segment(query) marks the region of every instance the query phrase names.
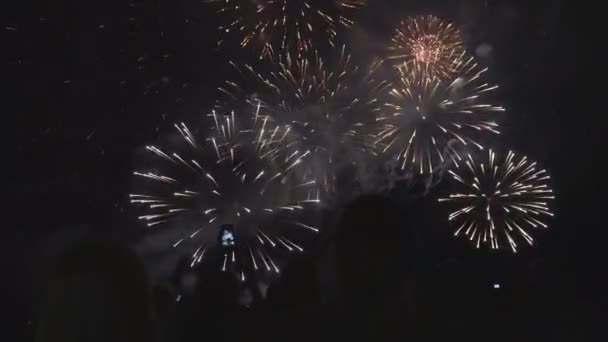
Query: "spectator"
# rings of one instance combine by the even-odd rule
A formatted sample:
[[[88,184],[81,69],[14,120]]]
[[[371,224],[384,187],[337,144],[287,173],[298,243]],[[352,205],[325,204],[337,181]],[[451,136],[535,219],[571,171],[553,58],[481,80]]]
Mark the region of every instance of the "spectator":
[[[236,339],[237,330],[242,324],[242,319],[238,301],[239,288],[237,279],[232,273],[221,271],[212,266],[204,267],[197,269],[196,280],[193,294],[182,299],[178,308],[178,323],[180,327],[179,332],[182,336],[182,341],[188,341],[195,339],[218,341],[232,341]]]
[[[86,242],[70,250],[61,257],[51,275],[43,304],[42,303],[36,337],[37,342],[121,342],[156,341],[156,337],[152,306],[151,293],[143,266],[135,255],[129,250],[113,243]]]
[[[359,198],[347,205],[339,219],[335,238],[336,260],[339,283],[339,297],[329,310],[324,310],[331,316],[324,319],[326,330],[332,332],[333,338],[378,341],[400,339],[412,334],[406,330],[408,326],[407,309],[403,292],[405,276],[411,267],[414,244],[408,226],[402,224],[406,217],[393,202],[380,196],[368,195]]]

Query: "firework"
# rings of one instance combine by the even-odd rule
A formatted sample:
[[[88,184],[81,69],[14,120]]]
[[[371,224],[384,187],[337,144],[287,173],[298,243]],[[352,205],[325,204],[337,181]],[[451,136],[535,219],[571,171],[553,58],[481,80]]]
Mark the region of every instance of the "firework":
[[[377,130],[373,135],[373,143],[380,153],[386,153],[399,161],[402,170],[411,169],[422,174],[430,174],[450,161],[456,163],[461,159],[461,150],[472,146],[480,150],[484,149],[479,139],[488,134],[499,134],[496,118],[498,112],[503,112],[504,108],[482,102],[486,95],[499,87],[482,82],[482,76],[487,69],[479,70],[471,57],[458,66],[459,75],[449,80],[443,80],[425,73],[410,69],[405,65],[399,69],[399,79],[389,92],[382,113],[377,118]]]
[[[549,185],[550,177],[545,170],[540,168],[536,162],[529,161],[526,157],[519,157],[510,151],[504,160],[499,159],[493,151],[488,150],[488,160],[478,161],[469,155],[464,162],[449,172],[452,178],[460,189],[439,201],[448,203],[458,209],[449,214],[449,221],[456,226],[455,236],[464,235],[479,248],[482,243],[493,249],[509,248],[516,253],[519,241],[523,241],[530,245],[534,243],[533,236],[534,231],[548,229],[546,219],[554,216],[549,206],[555,197]]]
[[[207,0],[207,2],[216,4],[218,8],[218,13],[226,15],[228,23],[219,27],[220,31],[225,34],[233,34],[237,36],[242,47],[254,47],[258,52],[260,58],[272,58],[275,53],[291,52],[297,55],[313,50],[313,42],[323,42],[334,47],[339,26],[348,27],[352,26],[353,22],[350,18],[350,12],[366,5],[367,0]]]
[[[442,78],[449,78],[456,72],[464,56],[464,49],[460,32],[450,23],[445,22],[433,15],[408,18],[401,22],[394,35],[388,58],[396,62],[398,66],[406,64],[413,70],[423,71],[431,76]]]
[[[296,183],[288,176],[289,166],[280,157],[280,133],[278,128],[270,129],[265,123],[263,131],[240,129],[234,114],[220,116],[213,112],[214,130],[202,140],[184,123],[175,125],[179,133],[179,137],[172,146],[165,148],[150,146],[146,148],[153,158],[153,166],[133,173],[146,191],[130,195],[130,201],[140,212],[138,219],[152,230],[172,229],[181,234],[170,244],[176,248],[192,248],[192,266],[203,261],[211,251],[220,251],[223,256],[220,265],[222,269],[238,272],[243,279],[248,270],[262,270],[280,272],[277,258],[290,252],[303,251],[302,244],[296,240],[318,230],[296,219],[306,205],[319,202],[318,196],[309,191],[315,185],[314,181]],[[222,246],[219,237],[223,224],[234,226],[234,247]]]
[[[375,116],[380,107],[376,94],[385,89],[388,83],[375,77],[379,64],[373,64],[368,68],[361,68],[355,64],[343,45],[336,61],[327,63],[316,54],[309,58],[293,58],[288,54],[284,60],[276,64],[274,71],[264,74],[259,73],[249,66],[239,67],[233,64],[242,75],[244,82],[228,82],[219,90],[227,95],[229,104],[233,106],[235,102],[244,102],[257,119],[263,117],[286,128],[287,134],[281,142],[292,158],[305,158],[304,167],[299,169],[305,176],[317,179],[324,190],[332,190],[334,178],[332,165],[338,155],[346,150],[368,150],[367,130],[375,121]],[[249,90],[242,87],[248,80],[252,85]],[[225,103],[220,103],[219,108],[223,107]]]

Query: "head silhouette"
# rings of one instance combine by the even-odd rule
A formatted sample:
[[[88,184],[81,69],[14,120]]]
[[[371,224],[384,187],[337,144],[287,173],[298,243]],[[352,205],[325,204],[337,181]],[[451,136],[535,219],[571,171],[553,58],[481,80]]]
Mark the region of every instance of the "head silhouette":
[[[319,304],[320,292],[316,270],[313,257],[302,255],[290,262],[282,272],[281,277],[269,287],[266,301],[269,307],[276,309],[288,308],[290,309],[299,310]]]
[[[406,217],[393,202],[381,196],[375,195],[365,195],[353,201],[346,206],[340,216],[335,237],[336,254],[338,270],[342,291],[347,291],[374,293],[381,293],[397,288],[401,278],[410,262],[407,257],[413,246],[406,222]]]
[[[193,293],[180,302],[178,324],[179,333],[184,340],[189,340],[196,336],[200,335],[202,330],[207,338],[214,341],[227,341],[232,340],[237,332],[234,325],[239,323],[239,286],[236,276],[230,272],[224,272],[218,269],[212,263],[203,265],[196,269],[196,278]]]
[[[130,250],[109,242],[86,242],[70,250],[61,257],[51,275],[46,294],[46,299],[41,308],[36,340],[41,342],[102,341],[155,341],[151,295],[145,271],[138,259]]]

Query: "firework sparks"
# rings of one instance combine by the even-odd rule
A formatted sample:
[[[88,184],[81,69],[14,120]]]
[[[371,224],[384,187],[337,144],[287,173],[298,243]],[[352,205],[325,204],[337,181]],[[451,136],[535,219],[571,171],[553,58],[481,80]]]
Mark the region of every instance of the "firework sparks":
[[[450,23],[445,22],[435,16],[427,15],[408,18],[401,22],[394,35],[390,49],[389,59],[397,62],[397,65],[407,64],[411,69],[421,71],[433,77],[448,78],[456,73],[464,55],[464,49],[460,32]]]
[[[456,209],[449,216],[449,221],[456,227],[455,236],[465,235],[478,249],[482,243],[493,249],[509,248],[515,253],[518,247],[518,242],[523,241],[530,245],[534,244],[533,231],[549,228],[546,219],[554,216],[549,204],[556,198],[549,186],[550,178],[546,170],[540,168],[536,162],[529,161],[526,157],[519,157],[510,151],[504,160],[499,159],[493,151],[488,150],[488,159],[480,163],[469,155],[460,166],[449,172],[458,187],[462,189],[438,200],[450,204]]]
[[[377,118],[378,130],[373,135],[373,143],[380,152],[395,156],[402,170],[410,168],[421,174],[430,174],[447,162],[459,163],[462,159],[459,149],[472,146],[480,150],[484,149],[478,138],[488,134],[499,134],[496,118],[498,112],[503,112],[505,108],[481,102],[486,95],[499,87],[485,83],[481,79],[487,69],[479,70],[471,57],[457,67],[461,71],[458,76],[446,81],[409,69],[405,64],[399,71],[399,79],[389,92],[387,101],[383,104],[385,109]]]
[[[246,102],[258,122],[271,121],[286,128],[285,135],[280,138],[284,148],[288,151],[287,158],[293,168],[299,165],[305,178],[318,179],[324,190],[331,190],[333,186],[332,164],[338,155],[346,146],[359,150],[370,150],[366,132],[375,122],[375,117],[380,105],[375,95],[385,90],[389,83],[376,77],[379,64],[373,64],[368,68],[361,68],[353,62],[343,45],[334,68],[317,55],[309,58],[291,58],[289,53],[284,60],[276,64],[276,70],[266,74],[257,73],[251,66],[239,67],[233,64],[243,78],[256,85],[250,91],[242,86],[245,82],[227,82],[219,90],[229,98],[230,106],[236,101]]]
[[[351,12],[366,5],[367,0],[263,0],[259,1],[247,0],[207,0],[208,3],[217,4],[217,13],[228,15],[227,24],[218,27],[221,33],[238,35],[242,47],[253,47],[258,50],[260,58],[272,58],[275,53],[291,52],[299,56],[303,53],[313,51],[313,42],[326,42],[329,46],[334,46],[336,39],[338,27],[349,27],[354,24],[350,16]]]
[[[209,250],[221,248],[219,241],[220,227],[226,224],[234,225],[235,247],[230,249],[221,263],[220,268],[243,274],[244,270],[257,270],[260,264],[268,263],[270,269],[278,273],[278,258],[285,253],[304,250],[294,239],[308,236],[312,230],[303,228],[305,224],[297,220],[298,214],[307,204],[320,202],[311,190],[316,182],[297,183],[286,173],[287,165],[278,157],[279,153],[276,128],[261,132],[240,129],[234,114],[218,115],[214,112],[212,116],[215,123],[215,131],[203,140],[197,139],[198,134],[182,123],[175,125],[180,137],[176,143],[166,148],[150,146],[146,150],[153,155],[154,171],[134,171],[136,178],[144,181],[145,191],[130,195],[130,201],[142,214],[137,218],[151,229],[173,229],[180,234],[171,244],[174,248],[192,247],[192,266],[203,261]]]

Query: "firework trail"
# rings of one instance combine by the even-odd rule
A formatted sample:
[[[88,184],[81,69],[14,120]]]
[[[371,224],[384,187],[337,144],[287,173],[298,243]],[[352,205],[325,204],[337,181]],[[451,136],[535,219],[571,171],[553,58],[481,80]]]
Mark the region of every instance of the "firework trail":
[[[180,138],[167,148],[152,146],[146,148],[153,158],[151,166],[133,173],[144,191],[129,195],[130,201],[141,214],[137,218],[152,230],[173,229],[179,232],[188,231],[171,243],[174,248],[189,248],[193,251],[192,266],[203,261],[211,252],[224,254],[219,267],[239,274],[242,280],[249,271],[266,271],[279,272],[279,258],[291,252],[303,252],[301,241],[309,238],[318,230],[298,220],[299,215],[307,205],[319,202],[318,195],[310,190],[316,185],[314,180],[296,183],[288,174],[289,165],[280,157],[279,146],[280,133],[277,128],[258,131],[240,129],[234,115],[218,115],[213,112],[214,128],[213,133],[202,140],[183,123],[175,125]],[[225,224],[234,226],[234,247],[226,248],[220,244],[219,235]]]
[[[338,27],[351,27],[354,23],[350,18],[351,12],[366,5],[367,0],[207,0],[206,2],[216,5],[218,13],[225,15],[227,24],[220,26],[218,30],[224,34],[231,34],[238,37],[240,46],[244,48],[253,47],[258,53],[260,59],[266,58],[273,59],[274,54],[283,54],[289,52],[298,56],[314,50],[314,44],[321,42],[331,46],[335,45]]]
[[[442,80],[419,71],[410,69],[405,65],[399,69],[399,77],[388,93],[383,110],[377,118],[377,130],[372,136],[373,142],[379,152],[385,154],[399,161],[401,170],[412,170],[421,174],[430,174],[450,162],[456,163],[462,160],[462,150],[472,146],[480,150],[484,149],[479,139],[489,134],[499,134],[497,120],[498,112],[504,112],[504,108],[482,102],[486,96],[499,86],[482,82],[482,77],[488,68],[480,70],[472,57],[458,65],[459,74],[448,80]]]
[[[438,202],[444,202],[456,209],[449,216],[450,223],[457,227],[454,236],[465,235],[478,249],[482,243],[495,250],[509,247],[513,253],[517,252],[519,242],[524,241],[531,246],[534,242],[532,235],[535,231],[549,228],[546,219],[554,216],[549,206],[555,197],[549,185],[550,177],[545,170],[540,168],[536,162],[532,162],[525,157],[519,157],[510,151],[504,160],[499,159],[493,151],[488,150],[488,160],[478,161],[468,155],[465,161],[449,172],[455,184],[459,189],[444,198],[440,198]]]
[[[227,82],[219,90],[227,96],[228,101],[218,105],[221,109],[227,102],[231,107],[236,102],[245,103],[258,122],[263,118],[267,118],[275,124],[286,128],[287,134],[282,141],[284,147],[292,158],[304,158],[305,162],[299,170],[305,177],[319,180],[319,186],[325,191],[333,191],[335,176],[335,164],[338,155],[354,150],[375,152],[369,145],[369,130],[374,126],[376,113],[381,107],[376,95],[384,91],[389,83],[376,76],[380,63],[372,63],[370,67],[362,68],[353,62],[343,45],[337,61],[326,62],[316,54],[309,58],[293,58],[288,54],[285,59],[275,65],[276,69],[264,74],[256,72],[251,66],[235,67],[240,73],[245,82]],[[243,84],[252,84],[249,90]]]
[[[428,15],[408,18],[402,21],[396,30],[389,51],[388,59],[395,62],[398,67],[406,63],[409,69],[424,73],[432,77],[437,77],[441,79],[449,78],[457,73],[465,52],[460,32],[450,23],[445,22],[434,16]]]

